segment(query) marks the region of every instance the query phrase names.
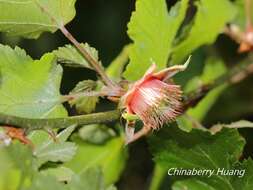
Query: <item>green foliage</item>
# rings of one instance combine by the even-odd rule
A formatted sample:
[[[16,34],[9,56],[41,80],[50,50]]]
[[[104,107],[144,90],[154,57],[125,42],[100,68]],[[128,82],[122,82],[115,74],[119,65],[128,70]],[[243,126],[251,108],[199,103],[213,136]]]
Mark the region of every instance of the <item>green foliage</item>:
[[[74,7],[76,0],[53,0],[55,1],[47,0],[4,0],[0,2],[0,31],[5,32],[10,35],[20,36],[28,38],[38,38],[42,32],[48,31],[55,32],[62,24],[66,24],[72,20],[75,15],[75,9]],[[39,7],[43,7],[43,11],[41,8]],[[55,18],[53,19],[49,17]]]
[[[191,79],[188,83],[185,90],[188,91],[192,90],[192,91],[197,89],[204,85],[212,84],[215,80],[216,79],[226,73],[227,70],[226,67],[222,61],[216,58],[210,58],[206,61],[205,66],[202,75],[199,77],[195,77]],[[225,84],[220,86],[219,86],[210,92],[199,102],[197,106],[188,110],[187,113],[188,114],[199,121],[202,121],[210,109],[224,90],[229,86]]]
[[[171,168],[196,169],[212,169],[216,171],[220,168],[230,169],[234,169],[242,152],[243,147],[245,143],[244,141],[237,131],[233,129],[224,129],[220,132],[212,136],[209,132],[205,132],[200,130],[194,130],[190,133],[186,133],[174,128],[162,130],[157,136],[152,137],[150,141],[151,149],[153,153],[155,161],[167,169]],[[234,180],[228,176],[220,175],[213,175],[209,177],[205,176],[204,177],[192,176],[191,178],[199,181],[192,181],[184,183],[184,186],[188,187],[191,189],[196,189],[203,186],[203,183],[215,189],[231,189],[233,185]],[[175,190],[183,184],[180,183],[175,185]]]
[[[91,168],[82,172],[81,174],[77,175],[78,174],[73,175],[71,181],[67,184],[62,183],[58,182],[54,176],[41,174],[36,176],[32,183],[31,187],[27,190],[44,190],[42,189],[51,190],[59,189],[64,190],[111,190],[113,187],[106,188],[104,184],[103,176],[101,170],[98,168]]]
[[[33,149],[14,141],[7,147],[0,147],[0,190],[54,190],[58,189],[67,190],[115,190],[114,183],[118,182],[128,160],[128,148],[125,144],[122,130],[117,122],[104,125],[97,121],[96,114],[88,115],[96,124],[82,126],[78,123],[58,131],[49,127],[65,128],[69,120],[74,123],[76,118],[86,118],[82,115],[66,119],[68,114],[62,103],[67,107],[70,114],[87,114],[97,110],[105,110],[111,106],[104,101],[98,107],[99,95],[91,96],[93,92],[98,93],[102,85],[99,79],[97,81],[89,80],[80,81],[69,95],[62,96],[60,90],[63,68],[57,65],[57,61],[76,69],[86,68],[95,70],[81,53],[72,45],[65,45],[50,53],[46,53],[38,60],[34,60],[21,49],[17,47],[13,49],[0,44],[0,112],[7,115],[6,121],[10,119],[9,115],[29,118],[35,122],[39,118],[60,118],[62,126],[48,126],[53,120],[43,120],[43,131],[32,131],[34,126],[29,123],[24,127],[30,128],[26,132],[34,145]],[[133,43],[124,47],[122,51],[111,63],[105,71],[107,75],[125,88],[128,83],[122,80],[122,74],[125,79],[132,81],[140,79],[152,63],[156,63],[158,71],[170,65],[181,64],[184,59],[201,46],[212,44],[223,30],[227,23],[232,21],[241,27],[245,26],[244,0],[233,1],[227,0],[179,0],[172,6],[172,2],[164,0],[138,0],[128,26],[128,34]],[[216,171],[220,168],[231,169],[246,169],[244,177],[219,175],[205,176],[191,176],[171,177],[170,181],[172,185],[169,189],[178,190],[186,189],[197,190],[224,190],[236,189],[251,190],[253,186],[253,162],[250,158],[243,160],[243,149],[246,142],[239,134],[238,128],[253,128],[252,122],[243,120],[229,124],[218,124],[208,129],[203,126],[202,121],[207,118],[209,111],[224,91],[228,89],[229,82],[225,82],[213,89],[194,107],[185,111],[183,116],[177,119],[178,127],[172,126],[165,126],[157,133],[150,136],[148,144],[156,165],[150,189],[158,189],[163,180],[165,174],[169,168],[196,169],[211,169]],[[19,36],[27,38],[37,38],[44,32],[55,32],[73,19],[75,15],[75,0],[0,0],[0,31],[10,35]],[[187,69],[184,74],[192,77],[189,81],[179,81],[185,84],[184,93],[196,91],[206,85],[215,84],[216,79],[230,71],[218,55],[227,56],[214,51],[218,48],[201,48],[201,53],[195,52],[198,56],[203,56],[203,63],[195,65],[193,73]],[[81,45],[94,60],[103,68],[96,49],[83,42]],[[122,119],[133,119],[133,115],[122,115]],[[56,134],[56,139],[51,138],[48,133]],[[23,127],[24,122],[19,125],[13,127]],[[62,84],[63,90],[69,88]],[[139,158],[133,162],[138,164]],[[4,140],[2,134],[0,141]],[[213,58],[213,53],[218,56]]]
[[[122,74],[124,70],[124,68],[128,61],[129,57],[129,53],[132,46],[132,44],[130,44],[123,47],[123,48],[119,55],[116,57],[106,69],[106,71],[107,75],[116,80],[118,80],[122,78]]]
[[[210,44],[214,42],[216,38],[223,30],[226,23],[233,20],[236,13],[236,9],[229,0],[199,0],[201,1],[196,1],[197,11],[191,28],[186,36],[183,41],[174,47],[173,52],[172,60],[172,64],[178,64],[194,50],[202,45],[206,44]]]
[[[58,61],[64,63],[68,66],[75,67],[85,67],[91,69],[93,69],[89,64],[87,61],[79,52],[74,46],[70,45],[66,45],[63,47],[61,47],[54,51],[53,52],[57,57]],[[98,53],[96,49],[92,47],[90,47],[86,42],[85,44],[81,44],[86,51],[95,59],[93,60],[99,61]]]
[[[3,190],[7,189],[10,190],[16,190],[18,186],[22,184],[27,185],[29,182],[32,175],[35,170],[34,166],[33,161],[32,153],[29,147],[25,147],[19,143],[15,143],[17,144],[13,144],[6,148],[0,148],[0,168],[1,172],[0,175],[0,189]]]
[[[236,0],[235,3],[236,6],[238,11],[237,10],[237,15],[235,19],[234,18],[233,23],[238,25],[243,30],[245,29],[246,25],[246,20],[245,5],[246,1],[244,0]],[[253,6],[252,2],[249,6],[252,11]],[[253,19],[253,13],[251,10],[251,19]]]
[[[238,189],[249,190],[253,188],[252,178],[253,170],[253,162],[251,159],[247,159],[249,160],[245,160],[242,164],[238,164],[241,166],[233,168],[236,169],[244,170],[246,171],[244,176],[242,177],[235,176],[231,176],[229,180],[229,178],[224,180],[225,183],[227,183],[228,187],[224,188],[222,186],[222,189]],[[188,180],[184,180],[176,182],[172,189],[175,190],[179,190],[183,188],[185,188],[193,190],[200,190],[198,189],[205,190],[219,190],[221,186],[220,187],[218,186],[222,184],[216,184],[214,185],[210,184],[209,180],[206,181],[208,182],[201,181],[203,180],[194,179],[190,179]]]
[[[138,0],[136,3],[136,11],[132,15],[130,23],[128,25],[128,33],[130,37],[134,42],[133,46],[130,51],[129,58],[130,56],[130,62],[126,69],[124,76],[128,79],[133,80],[139,79],[145,72],[151,64],[153,62],[157,63],[158,69],[165,68],[169,57],[169,53],[171,53],[173,40],[185,16],[188,0],[183,0],[177,3],[168,13],[166,4],[165,0]]]
[[[75,173],[70,169],[66,167],[62,166],[58,166],[60,167],[53,168],[49,168],[41,171],[41,175],[42,174],[46,176],[53,176],[55,177],[57,181],[62,182],[67,182],[71,181],[72,178]]]
[[[39,145],[37,145],[35,150],[34,151],[34,156],[36,156],[37,157],[38,165],[40,165],[49,161],[55,162],[62,161],[60,162],[65,162],[71,160],[75,153],[77,148],[74,143],[70,142],[65,142],[74,130],[76,126],[75,125],[67,128],[61,132],[57,135],[55,141],[52,138],[45,141]]]
[[[62,74],[62,67],[56,64],[56,60],[54,54],[46,54],[39,60],[34,60],[25,53],[24,51],[17,47],[14,50],[7,46],[0,45],[0,70],[1,74],[0,95],[0,110],[5,113],[18,116],[39,118],[37,117],[55,117],[66,116],[66,112],[64,108],[61,104],[61,96],[59,91]]]
[[[188,131],[189,131],[193,128],[196,123],[200,122],[205,118],[209,111],[215,103],[224,90],[229,86],[225,84],[212,89],[196,106],[192,107],[194,108],[189,108],[186,113],[187,114],[182,116],[177,119],[178,126],[183,130]],[[190,81],[188,81],[184,89],[185,93],[189,93],[203,87],[203,86],[211,84],[219,77],[226,73],[227,69],[223,62],[217,58],[213,57],[211,57],[205,61],[205,66],[201,75],[193,77]]]
[[[119,179],[121,173],[125,165],[126,161],[128,157],[127,148],[124,144],[124,139],[121,137],[116,137],[108,141],[102,146],[89,143],[83,142],[79,140],[76,142],[78,146],[78,150],[74,158],[69,162],[64,165],[69,168],[78,173],[83,171],[88,168],[96,166],[100,166],[104,174],[105,178],[105,182],[107,185],[111,184],[115,182]]]
[[[81,96],[80,98],[76,98],[72,100],[69,101],[69,102],[71,106],[75,106],[78,112],[81,113],[90,113],[95,110],[97,104],[99,100],[99,97],[97,96]],[[72,90],[70,94],[86,93],[89,92],[94,91],[97,89],[98,85],[96,81],[89,80],[85,80],[78,83],[74,89]]]
[[[92,125],[87,125],[83,127],[79,130],[79,135],[81,139],[87,142],[95,144],[103,144],[103,143],[111,138],[116,136],[114,130],[105,125],[91,124]]]

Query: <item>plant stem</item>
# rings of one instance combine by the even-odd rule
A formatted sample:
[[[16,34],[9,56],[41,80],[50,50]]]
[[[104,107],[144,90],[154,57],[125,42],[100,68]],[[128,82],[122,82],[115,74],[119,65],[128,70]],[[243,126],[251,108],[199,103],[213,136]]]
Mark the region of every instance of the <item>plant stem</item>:
[[[232,85],[240,82],[249,76],[253,74],[253,64],[251,58],[250,58],[243,62],[237,65],[228,72],[217,79],[211,83],[202,85],[202,86],[195,90],[187,94],[184,98],[184,103],[183,112],[185,112],[189,107],[193,107],[199,102],[213,89],[223,84]]]
[[[251,0],[245,0],[245,7],[246,21],[246,29],[251,28],[252,27],[251,12],[251,7],[252,9],[251,4]]]
[[[85,97],[100,97],[107,96],[107,93],[98,91],[92,91],[88,92],[76,93],[65,95],[62,96],[62,102],[70,101],[71,100],[80,98]]]
[[[85,49],[73,36],[66,28],[63,24],[59,29],[61,30],[61,31],[65,36],[67,38],[71,41],[84,57],[97,72],[101,77],[101,78],[106,85],[113,88],[120,88],[117,84],[108,77],[103,68],[86,50]]]
[[[73,44],[80,52],[88,62],[95,70],[101,77],[102,81],[108,86],[112,88],[120,88],[120,86],[109,78],[104,70],[104,69],[86,50],[74,37],[66,28],[62,22],[58,22],[54,16],[49,12],[47,8],[43,6],[36,0],[35,1],[35,2],[39,8],[51,18],[51,19],[61,31],[64,35],[64,36],[70,40]]]
[[[121,115],[119,110],[111,111],[91,114],[69,117],[64,118],[40,119],[26,118],[8,115],[0,113],[0,124],[5,125],[9,125],[14,127],[18,127],[31,130],[50,128],[65,128],[73,124],[82,125],[109,122],[114,121],[119,119]],[[248,58],[246,61],[238,65],[233,68],[227,73],[216,80],[212,84],[207,84],[190,93],[186,95],[183,101],[184,107],[183,113],[190,107],[194,106],[204,98],[207,94],[209,92],[213,89],[221,85],[226,84],[230,85],[238,83],[247,77],[253,74],[253,64],[250,64],[252,60]]]
[[[163,168],[163,167],[156,163],[153,170],[152,180],[150,185],[149,190],[155,190],[160,189],[161,184],[163,180],[164,179],[167,172],[167,169]]]
[[[118,110],[113,110],[115,111],[110,111],[91,114],[77,116],[62,118],[37,119],[30,118],[26,118],[8,115],[1,113],[0,114],[0,123],[3,125],[7,125],[32,130],[44,129],[51,128],[49,129],[58,128],[65,128],[71,125],[75,124],[80,126],[81,125],[93,124],[98,123],[102,123],[109,122],[117,120],[120,116],[120,111]]]

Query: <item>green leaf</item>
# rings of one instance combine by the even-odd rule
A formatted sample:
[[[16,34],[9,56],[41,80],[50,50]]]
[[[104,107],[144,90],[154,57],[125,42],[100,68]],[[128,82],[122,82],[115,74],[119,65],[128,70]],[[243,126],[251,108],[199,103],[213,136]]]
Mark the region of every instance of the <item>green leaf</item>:
[[[71,106],[75,106],[75,107],[79,113],[90,113],[95,110],[97,102],[98,104],[99,98],[98,96],[97,96],[81,96],[83,97],[75,98],[69,102]],[[78,83],[74,89],[72,90],[70,94],[76,94],[88,92],[94,91],[97,89],[98,85],[96,81],[89,80],[85,80]]]
[[[168,169],[173,168],[192,169],[194,168],[198,170],[208,169],[216,171],[220,168],[228,169],[229,170],[234,168],[234,166],[238,161],[243,149],[245,143],[244,139],[240,136],[237,130],[231,129],[224,129],[220,132],[215,135],[211,135],[210,133],[199,130],[194,129],[189,133],[184,132],[180,130],[175,127],[173,128],[164,128],[159,132],[157,136],[153,136],[150,140],[151,150],[154,156],[154,161],[164,168]],[[222,175],[211,175],[210,177],[204,176],[192,176],[193,179],[197,179],[201,181],[218,190],[222,189],[227,190],[231,190],[232,182],[228,176]]]
[[[64,190],[69,190],[66,185],[63,184],[65,183],[60,183],[54,176],[42,174],[37,174],[33,179],[32,183],[28,190],[57,190],[55,189]]]
[[[44,175],[48,175],[53,176],[57,179],[57,181],[63,182],[67,182],[71,181],[72,177],[75,173],[70,169],[66,167],[61,166],[56,168],[51,168],[44,170],[43,169],[40,173]]]
[[[132,44],[131,44],[124,46],[124,47],[120,53],[111,63],[107,68],[106,70],[106,74],[110,77],[116,80],[120,80],[122,78],[122,74],[125,67],[129,59],[129,52],[132,46]]]
[[[112,139],[108,141],[103,145],[96,145],[80,141],[76,142],[78,145],[78,150],[74,158],[70,162],[63,164],[67,167],[71,168],[74,172],[80,173],[88,168],[93,167],[101,167],[104,174],[105,180],[106,185],[112,184],[118,180],[125,166],[126,161],[128,157],[127,148],[124,143],[124,139],[122,137],[118,137]]]
[[[93,69],[89,64],[87,60],[83,57],[75,47],[71,45],[66,45],[63,47],[61,47],[54,51],[53,52],[57,57],[58,61],[64,63],[68,66],[73,67],[85,67],[91,69]],[[81,44],[86,51],[95,59],[93,60],[99,61],[98,53],[96,49],[92,47],[88,46],[90,45],[86,43],[85,44]]]
[[[177,181],[173,186],[172,190],[180,190],[184,189],[197,190],[215,190],[214,188],[203,182],[199,180],[195,179],[191,179],[189,180]]]
[[[30,148],[19,143],[12,143],[10,146],[6,147],[0,147],[0,189],[3,190],[7,189],[10,190],[16,190],[18,186],[31,181],[31,178],[33,174],[36,170],[35,166],[33,163],[33,159],[32,152]]]
[[[249,160],[244,160],[242,164],[238,167],[235,169],[245,170],[245,175],[243,177],[239,178],[234,176],[231,180],[233,185],[234,189],[238,189],[249,190],[253,189],[253,162],[251,158],[247,159]]]
[[[130,62],[128,66],[124,75],[127,79],[134,80],[139,79],[145,72],[149,67],[153,60],[157,65],[159,69],[165,68],[167,64],[168,59],[172,49],[172,44],[178,30],[185,16],[186,11],[188,3],[188,0],[183,0],[177,3],[168,14],[166,2],[165,0],[138,0],[136,3],[136,11],[132,15],[130,23],[128,25],[128,33],[130,37],[134,42],[133,46],[130,50]]]
[[[75,4],[76,0],[23,0],[2,0],[0,3],[0,31],[5,32],[10,35],[20,36],[28,38],[38,38],[42,32],[55,32],[62,24],[66,24],[74,18],[75,14]],[[43,11],[39,6],[43,7]],[[53,19],[49,17],[55,18]]]
[[[70,190],[104,190],[105,188],[103,179],[103,175],[102,171],[98,168],[91,168],[86,170],[79,175],[75,175],[71,181],[69,185],[70,186]]]
[[[65,108],[61,104],[61,96],[59,91],[62,74],[62,69],[60,65],[56,65],[56,60],[54,54],[46,54],[39,60],[32,60],[32,58],[26,55],[24,51],[17,47],[14,50],[7,46],[0,45],[0,74],[1,72],[0,81],[1,79],[0,88],[0,112],[7,114],[24,117],[35,118],[55,117],[66,116],[67,114]]]
[[[243,163],[238,167],[233,168],[234,170],[238,170],[241,172],[241,176],[232,176],[229,178],[228,179],[228,183],[230,186],[229,190],[230,189],[233,189],[238,190],[236,189],[251,190],[253,187],[253,181],[252,183],[253,177],[252,178],[253,170],[253,161],[250,159],[243,161]],[[174,184],[172,189],[175,190],[187,189],[194,190],[220,190],[220,189],[213,185],[208,184],[208,182],[204,182],[203,180],[191,179],[186,179],[188,180],[178,181]]]
[[[116,189],[112,187],[114,186],[109,186],[107,189],[104,183],[104,180],[102,171],[98,168],[90,168],[86,170],[79,174],[74,174],[71,176],[71,180],[67,183],[63,183],[58,180],[55,176],[48,174],[44,173],[40,173],[34,176],[32,183],[28,190],[54,190],[58,189],[63,190],[114,190]]]
[[[56,142],[53,141],[53,139],[47,140],[44,141],[41,145],[37,146],[35,150],[34,151],[34,155],[36,156],[37,160],[39,166],[48,161],[57,162],[59,161],[64,162],[71,160],[75,154],[77,149],[75,143],[69,142],[65,142],[74,130],[76,126],[74,125],[65,129],[56,136]]]
[[[116,136],[116,134],[113,129],[109,128],[108,126],[104,125],[90,124],[92,125],[87,125],[83,127],[79,130],[79,135],[81,139],[87,142],[94,144],[102,144],[104,143],[111,138]]]
[[[243,0],[237,0],[233,3],[235,4],[238,11],[237,10],[237,14],[233,22],[235,24],[239,25],[242,30],[245,30],[246,26],[246,21],[245,6],[245,2],[247,1]],[[253,11],[252,13],[253,8],[253,4],[252,3],[250,4],[251,8],[250,6],[251,12],[250,11],[251,16],[251,19],[253,19]]]
[[[197,8],[197,12],[194,19],[194,23],[191,28],[186,38],[181,43],[174,47],[173,52],[171,63],[174,64],[180,64],[189,54],[202,45],[206,44],[210,44],[214,42],[219,34],[223,31],[224,26],[235,17],[236,13],[236,9],[229,0],[201,0],[199,1],[195,1]]]
[[[192,129],[194,124],[193,120],[197,122],[201,122],[206,116],[219,97],[229,85],[225,84],[215,88],[208,93],[196,106],[187,110],[187,116],[182,116],[177,119],[179,127],[183,130],[188,131]],[[185,93],[186,92],[196,91],[199,87],[200,88],[204,85],[212,84],[216,79],[226,73],[227,70],[225,64],[220,59],[213,57],[211,57],[206,60],[204,69],[202,74],[191,79],[186,85],[184,89]]]

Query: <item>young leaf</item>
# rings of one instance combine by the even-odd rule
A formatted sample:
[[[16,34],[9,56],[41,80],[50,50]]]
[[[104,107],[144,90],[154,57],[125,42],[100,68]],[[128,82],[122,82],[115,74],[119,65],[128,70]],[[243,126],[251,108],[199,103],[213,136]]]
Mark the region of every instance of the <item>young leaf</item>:
[[[66,45],[63,47],[61,47],[54,51],[53,52],[57,57],[58,61],[64,63],[68,66],[73,67],[85,67],[91,69],[93,69],[89,64],[87,61],[79,52],[74,46],[70,45]],[[85,44],[81,44],[85,49],[97,62],[99,61],[98,54],[97,50],[95,48],[91,47],[86,43]]]
[[[74,18],[75,14],[75,4],[76,0],[14,0],[7,0],[5,1],[0,1],[0,31],[5,32],[10,35],[20,36],[28,38],[38,38],[42,32],[48,31],[51,32],[55,32],[62,24],[66,24]],[[42,10],[40,6],[44,8]],[[53,19],[49,17],[55,18]]]
[[[75,106],[78,112],[81,113],[91,113],[96,107],[97,102],[98,104],[99,98],[98,96],[82,96],[82,97],[71,100],[69,102],[71,106]],[[88,92],[95,91],[97,87],[97,82],[95,81],[90,80],[86,80],[78,83],[74,89],[72,90],[70,94],[75,94]]]
[[[188,3],[188,0],[183,0],[177,3],[168,13],[166,4],[166,0],[138,0],[136,3],[136,11],[132,15],[131,20],[128,26],[128,33],[130,37],[134,42],[133,46],[130,50],[130,62],[128,66],[124,75],[127,79],[134,80],[140,78],[149,67],[151,65],[152,61],[156,63],[159,69],[165,68],[167,64],[168,58],[172,47],[172,43],[180,25],[183,20],[184,19]]]
[[[195,1],[197,6],[197,12],[194,19],[194,23],[185,40],[184,40],[173,49],[173,54],[171,62],[173,64],[180,64],[185,57],[186,57],[194,50],[202,45],[206,44],[210,44],[214,42],[217,36],[222,32],[225,25],[235,17],[236,13],[236,9],[229,0],[198,0],[200,1]]]
[[[32,58],[26,55],[24,51],[17,47],[14,50],[7,46],[0,45],[0,67],[1,73],[0,80],[1,78],[0,91],[0,112],[7,114],[25,117],[33,118],[56,117],[61,117],[67,115],[65,108],[61,104],[61,96],[59,91],[62,74],[62,69],[60,65],[56,65],[56,60],[54,54],[46,54],[39,60],[32,60]]]

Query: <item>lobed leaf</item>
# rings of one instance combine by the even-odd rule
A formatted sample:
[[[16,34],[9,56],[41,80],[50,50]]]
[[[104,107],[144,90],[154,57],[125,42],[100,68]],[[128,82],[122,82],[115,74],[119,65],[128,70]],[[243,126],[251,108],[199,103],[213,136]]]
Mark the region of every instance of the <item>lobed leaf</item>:
[[[15,0],[0,0],[0,31],[15,36],[20,36],[28,38],[37,38],[44,32],[55,32],[62,24],[66,24],[74,18],[75,14],[75,4],[76,0]],[[43,9],[39,8],[43,6]],[[50,18],[53,17],[54,19]]]
[[[0,70],[1,74],[0,79],[1,80],[0,87],[0,112],[7,114],[25,117],[34,118],[57,117],[66,116],[67,114],[65,108],[61,104],[61,96],[59,92],[62,74],[62,70],[61,66],[56,64],[56,60],[54,54],[46,54],[39,60],[33,60],[24,51],[17,47],[14,50],[7,46],[0,45]]]
[[[145,72],[148,69],[152,62],[156,63],[159,69],[165,68],[167,64],[168,59],[172,49],[172,44],[178,30],[185,16],[186,11],[188,3],[188,0],[183,0],[177,3],[168,14],[166,2],[165,0],[138,0],[136,3],[136,11],[132,14],[130,22],[128,25],[128,34],[134,43],[129,52],[130,62],[127,67],[124,75],[127,79],[134,80],[139,79]]]
[[[209,44],[213,43],[216,39],[218,35],[222,32],[226,24],[227,23],[233,20],[236,14],[236,9],[234,5],[228,0],[200,0],[196,1],[197,11],[193,23],[194,24],[190,23],[191,27],[188,34],[182,42],[177,45],[173,48],[173,53],[171,63],[174,64],[179,64],[194,50],[202,45]]]
[[[240,136],[237,130],[229,129],[224,129],[215,135],[211,135],[210,133],[199,130],[193,130],[189,133],[182,132],[181,130],[174,128],[162,130],[157,136],[155,136],[150,139],[151,150],[154,156],[155,162],[167,169],[171,168],[196,169],[198,170],[209,169],[217,171],[219,168],[230,169],[234,169],[235,164],[238,163],[241,154],[245,143],[244,139]],[[189,188],[193,186],[202,187],[204,182],[208,188],[209,186],[216,190],[223,189],[231,189],[232,183],[233,182],[228,176],[222,175],[213,175],[209,177],[205,176],[190,176],[190,179],[202,181],[200,185],[198,181],[188,182],[183,185],[189,185]],[[180,187],[178,183],[175,187]]]

